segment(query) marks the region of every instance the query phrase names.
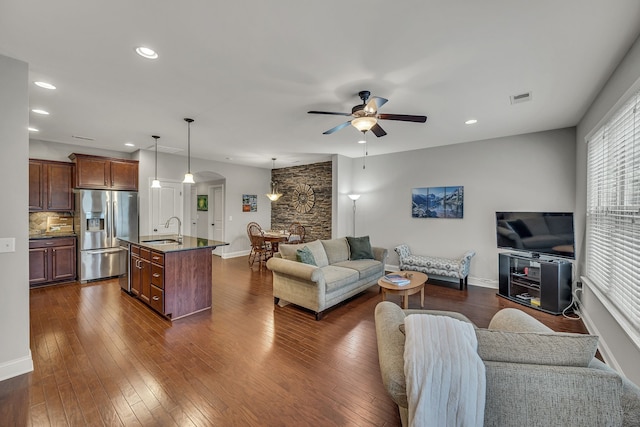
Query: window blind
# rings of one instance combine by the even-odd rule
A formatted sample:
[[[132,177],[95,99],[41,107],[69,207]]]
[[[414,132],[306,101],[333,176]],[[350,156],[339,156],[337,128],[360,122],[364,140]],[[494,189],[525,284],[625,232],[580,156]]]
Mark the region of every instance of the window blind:
[[[640,92],[636,92],[629,101],[622,105],[604,125],[596,131],[588,141],[587,162],[586,277],[634,329],[640,335],[640,116]]]

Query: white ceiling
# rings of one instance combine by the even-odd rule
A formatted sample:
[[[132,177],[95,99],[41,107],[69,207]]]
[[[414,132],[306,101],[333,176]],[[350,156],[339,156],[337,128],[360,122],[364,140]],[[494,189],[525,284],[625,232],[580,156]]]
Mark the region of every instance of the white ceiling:
[[[40,129],[31,138],[129,152],[153,146],[152,134],[160,135],[159,145],[178,149],[186,156],[187,130],[183,117],[192,117],[191,150],[194,157],[269,168],[274,156],[278,167],[323,160],[335,153],[351,157],[361,157],[360,133],[350,126],[332,135],[321,134],[344,121],[346,117],[307,114],[308,110],[347,111],[360,102],[357,93],[363,89],[390,100],[379,112],[429,116],[426,124],[380,121],[388,135],[380,138],[367,134],[369,156],[577,125],[578,121],[640,32],[640,2],[636,0],[550,0],[528,1],[498,0],[426,0],[393,2],[378,0],[328,0],[312,2],[298,0],[168,1],[1,0],[0,5],[0,54],[26,61],[30,67],[30,107],[51,111],[45,118],[30,112],[30,124]],[[155,60],[145,60],[134,53],[135,46],[150,46],[161,55]],[[531,91],[532,101],[510,106],[509,96]],[[53,83],[58,89],[50,92],[32,84],[39,79]],[[479,119],[475,126],[463,124],[469,118]],[[71,135],[94,138],[92,142],[76,139]],[[125,141],[137,144],[134,148],[124,146]]]

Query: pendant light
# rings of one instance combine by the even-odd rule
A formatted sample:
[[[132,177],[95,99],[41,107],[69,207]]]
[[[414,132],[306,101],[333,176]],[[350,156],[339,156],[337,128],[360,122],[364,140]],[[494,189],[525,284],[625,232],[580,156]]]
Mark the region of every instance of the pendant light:
[[[184,178],[183,183],[191,184],[195,184],[195,182],[192,173],[191,175],[190,164],[190,126],[194,119],[188,118],[184,118],[184,119],[188,124],[188,170]]]
[[[158,144],[157,140],[161,137],[156,135],[152,135],[152,136],[155,140],[155,177],[152,182],[151,187],[152,188],[161,188],[161,186],[160,182],[157,177],[157,171],[158,155],[157,157],[158,151]]]
[[[273,177],[272,175],[271,186],[271,192],[265,195],[272,201],[276,201],[283,195],[282,193],[278,193],[277,188],[277,183],[273,181]],[[272,172],[275,167],[275,162],[276,158],[272,158]]]

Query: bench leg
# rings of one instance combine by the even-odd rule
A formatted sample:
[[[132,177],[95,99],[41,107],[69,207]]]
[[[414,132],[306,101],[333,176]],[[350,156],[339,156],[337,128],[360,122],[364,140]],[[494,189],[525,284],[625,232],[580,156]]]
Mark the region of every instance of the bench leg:
[[[465,280],[461,278],[460,281],[460,290],[463,290],[465,281],[463,281]]]

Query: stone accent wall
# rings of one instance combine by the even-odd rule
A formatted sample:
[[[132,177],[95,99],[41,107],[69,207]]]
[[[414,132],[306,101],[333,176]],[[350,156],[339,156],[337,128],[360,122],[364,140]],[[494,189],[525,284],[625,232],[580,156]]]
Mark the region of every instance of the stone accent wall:
[[[271,228],[275,230],[288,229],[291,222],[300,222],[305,228],[305,241],[309,242],[318,239],[330,239],[332,232],[331,228],[332,220],[332,161],[272,170],[272,179],[278,184],[278,191],[284,195],[277,201],[271,203]],[[309,212],[301,213],[296,210],[293,204],[293,194],[297,184],[307,184],[312,188],[315,196],[315,203]]]

